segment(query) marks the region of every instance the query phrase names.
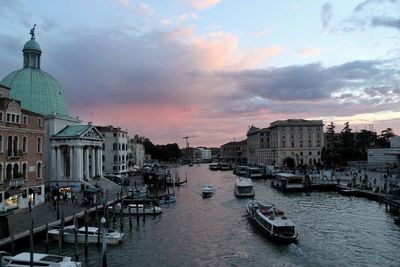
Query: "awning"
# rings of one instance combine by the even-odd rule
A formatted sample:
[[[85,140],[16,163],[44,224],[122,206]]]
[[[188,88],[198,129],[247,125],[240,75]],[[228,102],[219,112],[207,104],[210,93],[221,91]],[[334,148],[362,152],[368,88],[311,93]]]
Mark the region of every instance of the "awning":
[[[40,187],[32,187],[34,188],[29,188],[28,192],[30,193],[28,194],[38,193],[42,190],[41,189]]]
[[[84,192],[91,193],[96,193],[102,190],[101,189],[101,188],[90,187],[86,189],[85,188]]]
[[[6,199],[12,196],[20,194],[24,194],[26,191],[23,189],[11,189],[6,191],[5,192],[5,197]]]

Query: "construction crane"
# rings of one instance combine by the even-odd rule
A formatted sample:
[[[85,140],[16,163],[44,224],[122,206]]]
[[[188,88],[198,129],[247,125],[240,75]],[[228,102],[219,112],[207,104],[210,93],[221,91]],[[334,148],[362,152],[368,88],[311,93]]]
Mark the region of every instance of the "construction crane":
[[[189,138],[193,138],[198,136],[194,135],[192,136],[185,136],[181,138],[186,139],[186,148],[189,148]]]

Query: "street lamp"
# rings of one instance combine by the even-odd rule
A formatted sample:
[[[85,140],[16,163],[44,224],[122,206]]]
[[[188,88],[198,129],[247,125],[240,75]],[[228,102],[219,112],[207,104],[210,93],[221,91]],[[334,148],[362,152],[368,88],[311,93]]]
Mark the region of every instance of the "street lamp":
[[[100,223],[101,221],[101,225],[102,229],[101,228],[102,236],[102,266],[105,267],[107,266],[106,251],[106,219],[103,217],[102,216]]]

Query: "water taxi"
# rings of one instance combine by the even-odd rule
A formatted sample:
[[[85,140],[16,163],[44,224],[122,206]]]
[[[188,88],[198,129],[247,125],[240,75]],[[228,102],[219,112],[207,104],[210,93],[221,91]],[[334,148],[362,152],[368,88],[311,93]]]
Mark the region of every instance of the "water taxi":
[[[106,236],[106,240],[107,244],[117,244],[121,242],[124,234],[119,232],[112,229],[107,229]],[[64,227],[63,233],[64,241],[68,243],[75,243],[75,229],[74,225]],[[99,233],[98,231],[98,227],[88,227],[88,243],[98,243],[98,238]],[[77,228],[77,243],[85,243],[85,238],[86,232],[85,227]],[[60,228],[55,228],[48,231],[49,235],[54,239],[58,239],[60,234],[61,230]],[[102,238],[100,238],[100,242],[102,242]],[[100,231],[100,235],[102,234]]]
[[[208,184],[204,184],[206,185],[203,185],[202,190],[202,195],[205,199],[205,197],[210,197],[212,196],[214,191],[212,185]]]
[[[284,215],[283,211],[278,209],[272,204],[266,204],[258,201],[252,200],[246,204],[246,210],[250,219],[254,222],[267,234],[275,240],[284,242],[289,243],[296,242],[298,235],[295,231],[295,224],[288,218]]]
[[[219,170],[219,164],[217,163],[211,163],[209,166],[209,170]]]
[[[252,179],[259,179],[263,178],[262,169],[257,167],[246,167],[245,172],[246,170],[245,176]]]
[[[61,267],[78,267],[82,266],[82,262],[71,261],[71,257],[56,255],[37,253],[33,253],[33,266]],[[2,262],[2,266],[11,267],[31,266],[30,252],[23,252],[13,256],[3,257]]]
[[[252,181],[250,178],[238,177],[235,182],[235,186],[234,190],[236,197],[253,197],[255,194]]]

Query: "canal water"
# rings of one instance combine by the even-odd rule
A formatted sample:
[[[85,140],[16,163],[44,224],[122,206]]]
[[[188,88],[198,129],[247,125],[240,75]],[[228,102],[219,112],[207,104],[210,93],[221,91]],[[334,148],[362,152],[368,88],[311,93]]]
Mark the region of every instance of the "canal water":
[[[400,227],[394,223],[392,215],[387,212],[384,205],[366,199],[345,197],[335,193],[304,193],[286,194],[271,188],[269,180],[254,180],[256,199],[272,202],[279,208],[285,211],[286,215],[295,222],[299,237],[297,243],[288,245],[279,244],[271,240],[247,219],[245,209],[246,199],[237,199],[233,192],[235,176],[229,171],[210,171],[207,164],[190,167],[179,167],[180,177],[187,176],[188,184],[175,189],[178,202],[161,206],[163,210],[162,216],[147,216],[144,222],[141,216],[139,226],[133,218],[133,228],[129,229],[129,217],[124,218],[124,227],[125,238],[122,244],[107,247],[108,266],[283,266],[400,266]],[[94,245],[90,247],[89,257],[84,259],[82,246],[80,260],[84,262],[84,266],[101,266],[101,250]],[[201,186],[206,183],[212,184],[216,191],[211,198],[203,199],[201,195]],[[74,245],[66,245],[65,254],[74,256]],[[52,245],[51,252],[58,253],[56,240]],[[113,228],[119,229],[118,219]]]

